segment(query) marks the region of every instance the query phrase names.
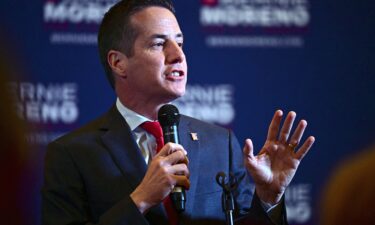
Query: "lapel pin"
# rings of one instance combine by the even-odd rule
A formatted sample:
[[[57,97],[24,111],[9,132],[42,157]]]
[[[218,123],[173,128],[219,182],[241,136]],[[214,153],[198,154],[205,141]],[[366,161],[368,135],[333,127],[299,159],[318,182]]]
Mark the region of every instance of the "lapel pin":
[[[191,137],[193,141],[198,141],[199,140],[198,137],[197,133],[190,133]]]

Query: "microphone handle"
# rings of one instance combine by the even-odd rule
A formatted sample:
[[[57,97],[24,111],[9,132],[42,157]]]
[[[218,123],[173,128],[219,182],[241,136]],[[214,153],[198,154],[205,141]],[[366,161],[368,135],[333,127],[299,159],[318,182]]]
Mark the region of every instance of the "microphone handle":
[[[165,143],[171,142],[174,143],[179,144],[179,139],[177,126],[175,125],[171,126],[169,126],[163,127],[164,144]]]
[[[172,201],[175,208],[179,213],[185,211],[185,205],[186,199],[185,188],[180,186],[175,186],[171,192],[170,197]],[[163,129],[164,143],[166,143],[170,142],[179,144],[179,137],[178,132],[177,125],[173,125],[171,126],[163,126],[162,129]]]

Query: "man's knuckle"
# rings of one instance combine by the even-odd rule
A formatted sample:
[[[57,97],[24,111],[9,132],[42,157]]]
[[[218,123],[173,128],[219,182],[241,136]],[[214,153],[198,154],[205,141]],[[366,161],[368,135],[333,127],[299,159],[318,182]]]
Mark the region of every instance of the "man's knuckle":
[[[161,165],[160,169],[163,173],[164,174],[168,174],[168,169],[166,167],[162,166]]]

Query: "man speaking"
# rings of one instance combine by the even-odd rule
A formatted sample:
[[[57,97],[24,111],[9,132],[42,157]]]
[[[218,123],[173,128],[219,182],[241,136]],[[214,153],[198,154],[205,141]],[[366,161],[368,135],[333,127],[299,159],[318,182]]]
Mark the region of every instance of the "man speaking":
[[[225,129],[182,115],[179,119],[179,143],[164,143],[158,119],[158,111],[164,105],[184,95],[188,75],[186,59],[183,50],[184,37],[176,19],[172,3],[167,0],[129,0],[117,2],[105,15],[99,30],[98,41],[100,57],[108,78],[117,95],[116,103],[106,114],[85,126],[60,138],[49,145],[46,157],[45,178],[42,194],[42,216],[43,224],[57,225],[62,224],[121,224],[125,225],[158,224],[225,224],[225,216],[222,211],[220,186],[215,181],[216,174],[220,171],[235,174],[239,185],[234,193],[236,219],[249,224],[287,224],[283,197],[284,193],[295,173],[301,160],[313,145],[314,137],[310,137],[300,144],[302,136],[307,125],[306,121],[301,120],[293,132],[292,128],[296,115],[293,111],[288,113],[283,124],[281,122],[283,115],[281,110],[276,111],[270,125],[266,142],[258,154],[254,156],[252,141],[247,139],[242,151],[233,133]],[[184,211],[176,210],[169,193],[177,187],[186,189],[186,203]],[[255,192],[250,188],[255,184]]]

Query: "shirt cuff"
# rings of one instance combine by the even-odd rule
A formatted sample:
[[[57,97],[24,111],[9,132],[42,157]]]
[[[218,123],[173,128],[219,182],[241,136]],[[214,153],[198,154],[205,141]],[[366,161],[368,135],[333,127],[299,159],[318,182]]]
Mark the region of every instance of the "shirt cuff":
[[[260,201],[261,205],[268,215],[272,221],[272,222],[276,224],[280,224],[282,219],[282,211],[283,206],[282,205],[282,201],[274,205],[269,203],[267,203],[263,201],[260,198]]]

